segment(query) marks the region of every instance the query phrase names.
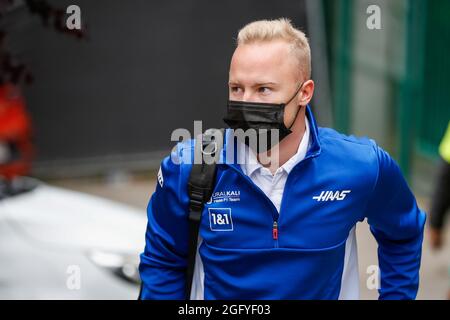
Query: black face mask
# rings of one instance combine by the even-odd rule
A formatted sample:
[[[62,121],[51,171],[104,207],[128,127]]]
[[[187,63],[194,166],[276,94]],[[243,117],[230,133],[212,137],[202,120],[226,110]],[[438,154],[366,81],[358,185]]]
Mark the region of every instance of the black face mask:
[[[297,95],[303,85],[303,82],[292,97],[288,102],[279,104],[252,102],[234,101],[228,100],[227,114],[223,119],[226,124],[233,130],[241,129],[245,132],[250,129],[256,130],[256,149],[257,153],[264,152],[271,149],[292,132],[290,129],[294,123],[301,108],[301,106],[298,108],[297,113],[291,126],[287,128],[284,123],[284,112],[285,106],[289,104]],[[250,139],[247,136],[243,141],[249,146]],[[278,130],[278,138],[272,135],[273,130]],[[260,140],[266,140],[267,142],[264,146]]]

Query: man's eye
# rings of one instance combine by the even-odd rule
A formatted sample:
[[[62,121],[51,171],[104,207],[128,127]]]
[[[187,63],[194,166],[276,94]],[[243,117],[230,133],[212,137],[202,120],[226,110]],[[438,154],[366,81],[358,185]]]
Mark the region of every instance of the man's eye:
[[[236,93],[237,93],[241,92],[241,88],[239,87],[231,87],[231,92]]]
[[[267,87],[260,87],[259,89],[258,87],[258,92],[264,94],[269,94],[271,92],[271,88]]]

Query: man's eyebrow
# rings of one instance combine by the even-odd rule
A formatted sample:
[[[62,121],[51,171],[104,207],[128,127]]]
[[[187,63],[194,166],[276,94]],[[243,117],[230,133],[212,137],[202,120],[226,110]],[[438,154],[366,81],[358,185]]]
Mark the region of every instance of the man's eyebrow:
[[[252,85],[253,87],[265,85],[278,85],[277,83],[273,82],[262,82],[260,83],[256,83],[253,85]],[[240,85],[240,83],[239,82],[231,81],[227,84],[232,85]]]
[[[273,82],[263,82],[261,83],[257,83],[253,86],[271,85],[277,85],[277,83]]]

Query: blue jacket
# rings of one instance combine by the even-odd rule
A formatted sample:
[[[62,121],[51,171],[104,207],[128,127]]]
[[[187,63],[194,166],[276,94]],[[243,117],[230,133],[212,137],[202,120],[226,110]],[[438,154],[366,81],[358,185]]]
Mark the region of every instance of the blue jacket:
[[[337,299],[340,292],[347,238],[355,224],[367,218],[370,228],[378,243],[379,270],[381,278],[380,299],[414,299],[418,290],[422,240],[426,215],[419,208],[395,161],[371,139],[343,135],[331,129],[318,127],[308,105],[306,112],[311,128],[310,145],[306,157],[293,168],[287,179],[279,214],[270,200],[242,171],[239,164],[224,162],[218,165],[217,180],[212,199],[203,209],[199,236],[201,240],[198,250],[193,290],[202,289],[200,298],[209,299]],[[188,161],[172,161],[193,153],[193,141],[178,144],[176,151],[162,161],[156,189],[149,202],[145,249],[141,256],[140,273],[143,284],[142,299],[184,299],[186,261],[188,249],[188,203],[187,184],[191,167]],[[277,222],[278,237],[274,236],[274,222]],[[221,160],[226,158],[227,148],[225,144]],[[197,273],[200,265],[202,274]]]

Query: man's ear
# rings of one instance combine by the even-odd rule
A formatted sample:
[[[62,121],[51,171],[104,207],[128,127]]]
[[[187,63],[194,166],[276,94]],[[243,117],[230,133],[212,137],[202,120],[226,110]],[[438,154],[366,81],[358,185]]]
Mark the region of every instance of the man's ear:
[[[300,93],[298,96],[298,104],[302,106],[306,106],[311,100],[313,96],[315,87],[315,84],[313,80],[308,80],[303,84],[303,88],[302,88]]]

